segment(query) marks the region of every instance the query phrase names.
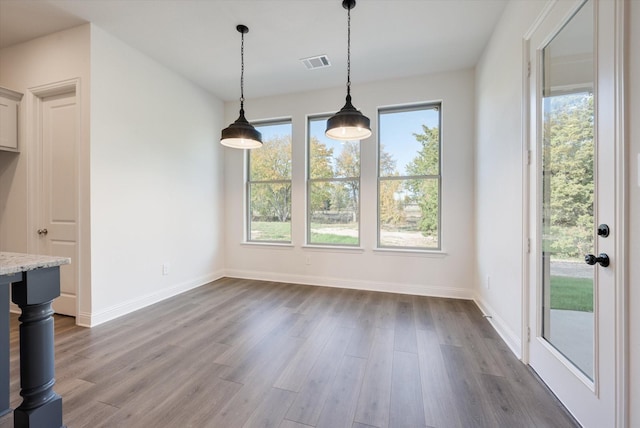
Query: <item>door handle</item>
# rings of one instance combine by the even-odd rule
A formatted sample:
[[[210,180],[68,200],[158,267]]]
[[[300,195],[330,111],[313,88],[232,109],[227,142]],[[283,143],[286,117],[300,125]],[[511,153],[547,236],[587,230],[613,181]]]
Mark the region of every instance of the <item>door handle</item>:
[[[585,262],[589,265],[594,265],[597,263],[601,265],[602,267],[606,267],[609,266],[610,262],[609,256],[605,253],[600,253],[597,257],[593,254],[589,254],[585,255]]]
[[[40,236],[46,235],[45,236],[48,234],[48,231],[45,227],[45,229],[38,229],[37,232]]]

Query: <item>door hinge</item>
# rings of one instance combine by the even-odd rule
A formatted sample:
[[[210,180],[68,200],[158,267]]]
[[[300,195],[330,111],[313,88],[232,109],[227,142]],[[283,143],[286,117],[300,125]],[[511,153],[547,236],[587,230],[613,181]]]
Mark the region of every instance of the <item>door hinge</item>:
[[[528,61],[527,66],[527,77],[530,77],[531,75],[531,63],[532,62]]]
[[[531,251],[531,240],[529,237],[527,240],[527,253],[530,253]]]
[[[527,153],[527,165],[531,165],[531,160],[532,154],[531,150],[528,150]]]
[[[531,338],[531,331],[530,327],[527,327],[527,342],[530,342]]]

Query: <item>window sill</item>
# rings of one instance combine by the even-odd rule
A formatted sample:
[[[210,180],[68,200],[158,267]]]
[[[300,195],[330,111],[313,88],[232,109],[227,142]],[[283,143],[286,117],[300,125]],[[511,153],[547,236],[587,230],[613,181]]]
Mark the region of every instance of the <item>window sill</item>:
[[[347,252],[352,252],[363,253],[365,248],[361,247],[338,246],[336,245],[318,245],[308,244],[301,247],[305,250],[318,251],[322,251],[326,250],[330,251]]]
[[[381,255],[404,256],[428,257],[431,258],[443,258],[448,256],[448,253],[442,250],[429,250],[413,249],[405,248],[407,249],[400,248],[396,249],[392,248],[375,248],[373,250],[374,254]]]
[[[243,241],[245,242],[241,242],[240,246],[255,247],[269,247],[285,249],[293,248],[295,247],[293,244],[289,243],[267,242]]]

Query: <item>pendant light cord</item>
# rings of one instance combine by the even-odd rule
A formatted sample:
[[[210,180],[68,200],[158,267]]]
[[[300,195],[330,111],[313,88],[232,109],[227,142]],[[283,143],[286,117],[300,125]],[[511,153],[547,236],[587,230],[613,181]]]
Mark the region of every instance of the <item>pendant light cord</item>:
[[[245,33],[241,32],[241,74],[240,81],[241,87],[240,108],[243,112],[244,92],[243,94],[244,72],[244,34]]]
[[[350,70],[351,66],[350,59],[350,52],[351,22],[351,17],[350,13],[351,11],[351,7],[349,7],[348,10],[348,35],[347,42],[348,40],[347,53],[347,96],[350,96],[350,88],[351,84],[350,77]]]

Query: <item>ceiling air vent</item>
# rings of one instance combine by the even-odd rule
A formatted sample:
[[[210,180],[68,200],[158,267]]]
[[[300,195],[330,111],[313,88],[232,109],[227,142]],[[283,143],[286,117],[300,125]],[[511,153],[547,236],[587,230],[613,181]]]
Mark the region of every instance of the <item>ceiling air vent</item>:
[[[331,64],[328,57],[325,55],[316,56],[300,59],[307,69],[316,69],[320,68],[329,67]]]

